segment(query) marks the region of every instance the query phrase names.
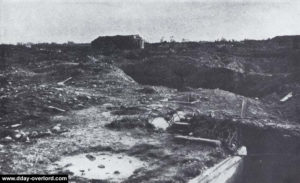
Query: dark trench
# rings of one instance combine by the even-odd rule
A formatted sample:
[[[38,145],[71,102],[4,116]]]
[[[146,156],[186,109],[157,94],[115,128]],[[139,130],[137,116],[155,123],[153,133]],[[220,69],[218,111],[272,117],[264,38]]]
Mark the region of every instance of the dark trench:
[[[282,88],[283,84],[291,84],[299,81],[299,73],[290,73],[286,75],[273,75],[249,73],[241,73],[225,68],[212,68],[204,66],[198,66],[193,63],[166,61],[154,60],[123,66],[122,68],[126,74],[130,76],[136,81],[141,84],[161,86],[166,86],[171,88],[175,88],[180,90],[184,90],[189,87],[193,88],[220,89],[249,97],[263,97],[267,95],[278,91]]]
[[[244,156],[243,169],[239,179],[235,183],[299,183],[300,179],[300,141],[299,137],[291,136],[286,135],[279,131],[275,130],[263,130],[255,128],[247,127],[242,127],[240,134],[241,139],[241,144],[244,144],[247,148],[248,154],[245,158]]]
[[[147,62],[128,65],[123,67],[124,72],[130,76],[136,81],[141,84],[154,85],[161,85],[181,90],[186,87],[214,89],[218,88],[248,97],[262,97],[267,95],[280,89],[282,83],[288,83],[297,82],[299,78],[297,73],[284,76],[273,76],[253,74],[248,74],[236,72],[228,69],[222,68],[195,67],[193,64],[179,63],[171,63],[167,61],[161,62],[151,61],[153,62]],[[279,131],[261,129],[254,127],[239,126],[239,143],[247,147],[248,155],[244,158],[243,169],[238,179],[235,183],[300,183],[300,141],[299,137],[288,136]]]

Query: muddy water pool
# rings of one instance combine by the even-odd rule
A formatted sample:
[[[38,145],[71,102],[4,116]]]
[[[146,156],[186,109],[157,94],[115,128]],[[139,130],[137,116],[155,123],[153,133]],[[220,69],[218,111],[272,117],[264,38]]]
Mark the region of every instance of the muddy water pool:
[[[125,179],[132,175],[135,170],[147,166],[147,163],[139,160],[139,159],[124,154],[104,153],[91,153],[87,154],[80,154],[78,155],[65,157],[55,163],[50,169],[60,168],[72,172],[74,176],[82,177],[85,178],[90,179],[109,180],[115,182],[120,182]]]

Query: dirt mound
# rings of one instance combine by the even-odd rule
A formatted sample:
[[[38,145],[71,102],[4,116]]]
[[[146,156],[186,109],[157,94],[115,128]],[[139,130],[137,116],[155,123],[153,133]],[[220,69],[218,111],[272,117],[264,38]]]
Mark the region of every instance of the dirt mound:
[[[5,58],[8,64],[5,70],[1,73],[0,78],[1,86],[0,95],[0,124],[12,129],[11,125],[20,124],[16,129],[24,129],[32,131],[42,128],[47,129],[55,125],[49,119],[54,115],[64,114],[71,110],[81,109],[93,105],[101,104],[105,97],[93,94],[93,90],[100,90],[113,83],[119,83],[119,85],[135,83],[123,71],[109,63],[106,57],[91,57],[89,51],[85,50],[87,46],[80,46],[76,45],[71,48],[66,45],[33,45],[30,49],[22,46],[9,46],[10,51],[14,53]]]
[[[138,82],[142,84],[157,85],[161,85],[179,89],[183,89],[187,87],[215,89],[217,88],[243,95],[253,97],[261,97],[278,90],[282,82],[290,82],[286,77],[254,74],[239,73],[225,68],[211,68],[204,66],[200,66],[196,63],[187,61],[174,60],[168,59],[165,60],[159,59],[157,60],[149,60],[140,63],[129,65],[123,67],[124,71]]]
[[[299,86],[300,53],[299,49],[279,46],[271,41],[254,41],[232,42],[221,41],[213,43],[160,43],[148,45],[145,50],[149,55],[141,59],[124,59],[128,62],[120,61],[117,62],[126,73],[139,83],[150,85],[165,86],[177,89],[181,91],[188,91],[192,88],[220,89],[248,97],[260,99],[267,104],[272,111],[277,111],[282,119],[292,121],[299,121],[299,108],[298,104]],[[288,102],[280,102],[281,99],[291,91],[294,95]],[[131,51],[137,55],[138,52]]]

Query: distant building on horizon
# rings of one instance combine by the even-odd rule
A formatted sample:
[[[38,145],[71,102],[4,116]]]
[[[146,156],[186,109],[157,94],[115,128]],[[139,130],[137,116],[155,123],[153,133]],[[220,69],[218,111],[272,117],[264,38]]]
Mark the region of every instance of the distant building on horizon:
[[[300,35],[292,35],[290,36],[277,36],[271,39],[272,41],[276,42],[279,46],[284,47],[296,49],[299,49],[300,47]]]
[[[116,50],[127,50],[140,49],[144,49],[144,41],[142,37],[138,35],[118,35],[114,36],[101,36],[91,42],[91,44],[92,48],[102,50],[100,51],[109,52]]]

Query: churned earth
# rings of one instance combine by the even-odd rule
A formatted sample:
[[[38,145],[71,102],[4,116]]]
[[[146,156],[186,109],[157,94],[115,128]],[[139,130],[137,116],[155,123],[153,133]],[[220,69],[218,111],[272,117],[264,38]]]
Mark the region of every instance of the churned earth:
[[[1,148],[0,153],[1,159],[0,164],[2,174],[16,173],[20,174],[29,173],[68,173],[71,180],[78,182],[100,179],[115,182],[123,181],[136,182],[186,181],[191,178],[197,176],[201,171],[219,161],[228,154],[223,149],[200,144],[196,145],[187,143],[177,142],[169,131],[151,122],[158,118],[166,126],[171,126],[171,119],[180,107],[177,103],[160,102],[166,101],[177,95],[176,90],[162,87],[141,86],[134,81],[121,70],[110,63],[110,58],[86,56],[77,62],[72,62],[56,59],[45,61],[39,58],[43,56],[44,49],[38,48],[15,47],[12,55],[7,59],[9,63],[3,73],[7,80],[7,84],[2,88],[5,105],[1,118]],[[76,166],[76,158],[85,158],[92,163],[95,158],[97,163],[85,168]],[[127,162],[129,167],[125,169],[104,161],[100,164],[103,154],[107,158],[111,158],[116,163],[124,164],[124,159],[132,162]],[[36,49],[35,53],[27,55],[22,59],[28,59],[28,63],[24,63],[15,58],[22,54],[28,54],[28,50]],[[102,171],[110,175],[101,177],[89,176],[92,171]],[[53,55],[62,53],[48,48],[47,54]]]
[[[234,154],[239,146],[246,145],[250,153],[263,152],[298,153],[300,148],[298,141],[300,131],[297,112],[299,108],[298,102],[299,82],[295,68],[291,65],[295,64],[298,57],[298,50],[278,49],[278,53],[266,43],[224,43],[166,43],[146,45],[145,50],[117,51],[111,55],[105,55],[90,48],[89,44],[62,45],[54,44],[20,45],[7,45],[8,52],[2,60],[0,79],[1,83],[0,136],[0,174],[26,173],[45,174],[56,173],[68,174],[71,182],[186,182],[227,157]],[[178,139],[177,135],[206,138],[213,140],[220,141],[221,145],[206,144],[201,142]],[[287,60],[289,66],[281,65],[283,60]],[[274,63],[274,67],[267,67],[270,63]],[[275,55],[282,52],[281,58]],[[285,96],[287,101],[280,102]]]

